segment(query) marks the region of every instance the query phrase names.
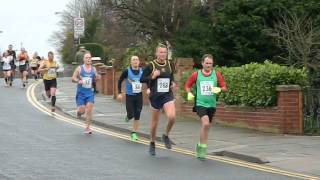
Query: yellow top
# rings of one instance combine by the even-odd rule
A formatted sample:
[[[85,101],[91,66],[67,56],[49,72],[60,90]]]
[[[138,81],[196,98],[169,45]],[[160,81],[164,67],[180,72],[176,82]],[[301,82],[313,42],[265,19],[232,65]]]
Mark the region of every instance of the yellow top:
[[[57,76],[56,69],[57,65],[56,61],[53,60],[51,63],[49,60],[44,60],[44,63],[45,67],[43,68],[48,68],[48,71],[45,72],[43,76],[43,79],[47,80],[51,80],[56,78]]]

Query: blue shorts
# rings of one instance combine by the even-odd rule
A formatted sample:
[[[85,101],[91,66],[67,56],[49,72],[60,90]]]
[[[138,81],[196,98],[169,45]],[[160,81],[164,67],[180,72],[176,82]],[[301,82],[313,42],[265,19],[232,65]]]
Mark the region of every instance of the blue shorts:
[[[150,97],[149,101],[150,99],[150,104],[152,108],[159,110],[163,108],[164,104],[166,104],[166,103],[174,100],[173,96],[167,94],[165,95],[156,97],[158,98],[151,99]]]
[[[84,105],[85,105],[90,102],[90,103],[94,103],[94,96],[93,94],[88,96],[89,95],[85,95],[81,93],[77,93],[76,98],[76,103],[78,107]]]

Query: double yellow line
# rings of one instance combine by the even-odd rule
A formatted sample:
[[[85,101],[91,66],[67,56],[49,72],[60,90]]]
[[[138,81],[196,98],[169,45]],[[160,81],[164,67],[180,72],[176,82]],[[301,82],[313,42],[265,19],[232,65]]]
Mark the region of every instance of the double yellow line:
[[[292,172],[264,165],[257,164],[245,162],[233,159],[223,157],[219,156],[207,155],[206,159],[217,161],[242,167],[256,170],[271,173],[297,178],[303,179],[316,180],[320,180],[320,178],[318,177]],[[36,108],[40,111],[50,116],[54,116],[58,120],[72,124],[76,126],[84,128],[85,124],[74,119],[67,117],[61,115],[56,113],[54,114],[51,113],[51,110],[46,107],[37,100],[35,94],[35,88],[43,81],[39,81],[30,85],[26,91],[26,95],[29,102]],[[96,126],[92,126],[92,130],[99,133],[119,138],[125,140],[130,140],[130,136],[128,135],[110,131]],[[186,155],[195,156],[195,152],[189,150],[183,149],[176,147],[172,147],[171,151],[179,153]],[[142,144],[149,145],[149,141],[144,139],[139,139],[138,143]],[[166,149],[163,145],[158,143],[156,148]]]

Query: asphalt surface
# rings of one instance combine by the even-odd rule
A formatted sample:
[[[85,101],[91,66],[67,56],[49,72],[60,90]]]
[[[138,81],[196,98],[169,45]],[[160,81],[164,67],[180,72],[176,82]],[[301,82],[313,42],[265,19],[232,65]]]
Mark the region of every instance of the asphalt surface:
[[[3,86],[3,79],[0,79],[0,100],[1,98],[0,110],[0,180],[32,180],[37,179],[41,180],[58,179],[88,179],[92,180],[105,179],[211,179],[238,179],[253,180],[264,179],[268,180],[281,179],[295,179],[289,177],[265,172],[223,163],[211,160],[202,161],[198,160],[193,157],[167,150],[157,149],[157,157],[150,157],[148,154],[148,146],[109,136],[95,132],[91,135],[84,135],[82,128],[56,119],[38,110],[29,103],[26,96],[26,89],[21,88],[19,83],[10,88]]]

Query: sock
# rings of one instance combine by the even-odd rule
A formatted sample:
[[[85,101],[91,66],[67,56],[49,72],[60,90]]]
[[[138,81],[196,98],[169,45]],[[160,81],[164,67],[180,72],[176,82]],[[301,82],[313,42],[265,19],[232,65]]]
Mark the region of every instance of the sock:
[[[8,79],[9,78],[5,78],[5,82],[7,83]]]
[[[56,101],[56,96],[52,96],[51,99],[52,105],[54,108]]]

